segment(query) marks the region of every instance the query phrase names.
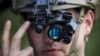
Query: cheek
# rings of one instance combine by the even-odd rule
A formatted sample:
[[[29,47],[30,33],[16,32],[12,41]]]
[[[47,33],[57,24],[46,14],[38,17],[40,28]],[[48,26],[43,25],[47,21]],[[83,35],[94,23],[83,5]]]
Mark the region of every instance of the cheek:
[[[36,50],[38,53],[40,49],[41,50],[44,44],[43,45],[44,42],[43,41],[42,34],[37,34],[34,30],[32,31],[33,30],[29,31],[29,33],[30,37],[29,37],[31,40],[32,44]]]

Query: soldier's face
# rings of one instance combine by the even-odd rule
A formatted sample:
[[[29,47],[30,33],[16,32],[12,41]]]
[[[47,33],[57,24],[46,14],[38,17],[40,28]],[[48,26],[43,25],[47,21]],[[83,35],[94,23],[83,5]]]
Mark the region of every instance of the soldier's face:
[[[30,27],[28,31],[29,35],[30,42],[34,49],[35,55],[36,56],[67,56],[71,46],[72,42],[68,44],[64,44],[62,41],[58,42],[55,42],[48,38],[47,32],[49,28],[48,26],[43,32],[39,34],[35,32],[34,28]],[[92,27],[93,21],[94,16],[91,10],[89,11],[88,12],[85,16],[85,20],[86,19],[82,24],[79,32],[79,38],[76,46],[79,50],[80,49],[82,48],[84,44],[84,40],[85,36],[87,36],[90,32]],[[73,18],[77,19],[79,16],[79,15],[75,10],[71,9],[69,10],[65,10],[67,11],[71,13],[72,13]],[[31,17],[29,13],[28,17]]]

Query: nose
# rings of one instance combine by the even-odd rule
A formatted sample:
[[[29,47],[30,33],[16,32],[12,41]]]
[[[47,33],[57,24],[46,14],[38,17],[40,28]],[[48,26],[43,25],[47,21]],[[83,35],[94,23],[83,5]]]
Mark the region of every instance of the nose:
[[[53,39],[52,41],[49,37],[45,37],[44,40],[45,43],[48,44],[52,44],[53,43]]]

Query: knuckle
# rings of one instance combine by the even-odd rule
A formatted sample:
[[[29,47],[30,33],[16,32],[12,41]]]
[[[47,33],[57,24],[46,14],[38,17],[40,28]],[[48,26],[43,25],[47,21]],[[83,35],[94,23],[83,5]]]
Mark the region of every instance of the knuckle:
[[[27,47],[32,51],[33,51],[33,48],[31,47]]]
[[[9,41],[9,39],[5,37],[9,37],[7,36],[6,36],[2,38],[2,43],[7,43],[5,42]]]
[[[12,40],[15,41],[17,41],[21,39],[17,36],[14,36]]]

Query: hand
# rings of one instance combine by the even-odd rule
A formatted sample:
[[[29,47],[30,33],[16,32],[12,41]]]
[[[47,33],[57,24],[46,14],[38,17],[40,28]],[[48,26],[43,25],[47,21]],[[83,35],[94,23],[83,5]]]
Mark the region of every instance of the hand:
[[[12,21],[8,20],[5,25],[4,28],[4,30],[2,38],[2,49],[1,50],[2,56],[31,56],[29,55],[33,56],[33,48],[31,47],[27,47],[26,49],[22,50],[20,50],[20,45],[22,37],[25,32],[28,28],[30,24],[29,20],[28,22],[27,20],[19,29],[15,34],[12,39],[11,44],[9,41],[9,36],[11,28],[11,22]]]

